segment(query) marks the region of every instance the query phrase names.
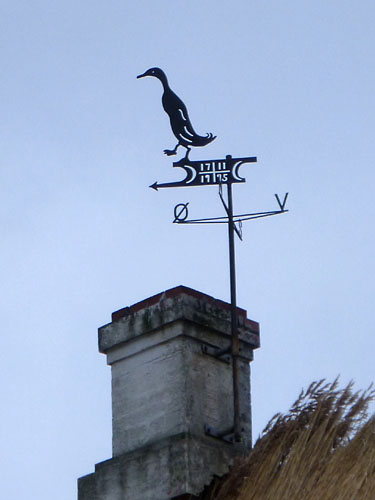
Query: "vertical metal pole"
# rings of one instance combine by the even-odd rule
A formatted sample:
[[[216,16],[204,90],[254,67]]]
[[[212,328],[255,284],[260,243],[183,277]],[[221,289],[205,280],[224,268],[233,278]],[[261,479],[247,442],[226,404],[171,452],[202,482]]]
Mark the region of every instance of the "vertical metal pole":
[[[228,204],[228,224],[229,246],[230,278],[231,306],[231,336],[232,365],[233,375],[233,385],[234,429],[234,438],[236,442],[241,442],[241,437],[240,415],[239,400],[239,367],[238,363],[239,345],[237,313],[236,292],[235,258],[234,231],[233,211],[232,188],[232,184],[230,179],[227,184]],[[227,165],[228,167],[232,156],[227,156]]]

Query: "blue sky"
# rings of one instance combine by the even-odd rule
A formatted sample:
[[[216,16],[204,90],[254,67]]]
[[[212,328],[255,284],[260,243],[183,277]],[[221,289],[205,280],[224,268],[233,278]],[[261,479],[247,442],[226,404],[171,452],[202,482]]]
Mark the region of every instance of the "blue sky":
[[[276,209],[274,194],[289,192],[289,214],[245,224],[243,243],[237,243],[238,302],[261,327],[261,346],[252,365],[254,437],[276,411],[285,410],[301,389],[315,379],[341,374],[342,384],[353,378],[361,389],[374,380],[374,334],[373,317],[374,277],[374,89],[375,5],[371,0],[355,1],[189,1],[34,1],[3,0],[0,9],[0,95],[1,277],[0,281],[2,338],[1,363],[2,424],[1,433],[2,498],[75,499],[77,477],[92,472],[94,464],[111,457],[110,371],[97,351],[97,328],[110,320],[110,312],[180,283],[229,301],[226,227],[185,227],[171,224],[175,204],[189,201],[191,217],[223,215],[216,188],[154,191],[147,187],[155,181],[171,182],[178,174],[162,151],[176,144],[160,102],[161,84],[153,79],[136,80],[135,76],[156,65],[167,72],[171,86],[187,104],[193,125],[199,133],[213,132],[218,138],[206,148],[192,152],[191,159],[219,158],[226,156],[258,156],[258,164],[242,167],[248,182],[234,188],[236,212]]]

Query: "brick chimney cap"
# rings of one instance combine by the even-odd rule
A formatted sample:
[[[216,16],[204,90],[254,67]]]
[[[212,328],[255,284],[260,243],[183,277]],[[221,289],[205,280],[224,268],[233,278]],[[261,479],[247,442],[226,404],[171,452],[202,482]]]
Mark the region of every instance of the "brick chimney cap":
[[[191,288],[183,285],[180,285],[164,291],[145,299],[130,306],[122,308],[112,313],[112,322],[117,321],[124,317],[156,304],[167,298],[172,298],[182,294],[186,294],[201,300],[211,303],[215,302],[218,305],[224,309],[230,310],[231,305],[226,302]],[[237,314],[245,319],[247,316],[247,311],[241,308],[237,307]],[[259,330],[259,324],[254,321],[254,326],[257,325]]]

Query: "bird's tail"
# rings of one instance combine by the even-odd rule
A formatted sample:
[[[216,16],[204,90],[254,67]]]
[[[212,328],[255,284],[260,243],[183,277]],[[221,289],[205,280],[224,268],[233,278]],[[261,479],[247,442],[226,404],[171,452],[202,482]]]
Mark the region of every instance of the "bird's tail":
[[[211,133],[209,133],[205,135],[207,136],[199,136],[197,135],[194,139],[194,143],[191,145],[198,146],[204,146],[210,143],[217,138]]]

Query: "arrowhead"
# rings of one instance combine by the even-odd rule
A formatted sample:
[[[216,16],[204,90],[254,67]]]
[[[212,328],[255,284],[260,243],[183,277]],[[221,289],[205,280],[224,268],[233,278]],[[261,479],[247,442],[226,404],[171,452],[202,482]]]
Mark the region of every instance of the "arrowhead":
[[[157,191],[158,190],[158,186],[157,181],[155,183],[149,186],[151,188]]]

